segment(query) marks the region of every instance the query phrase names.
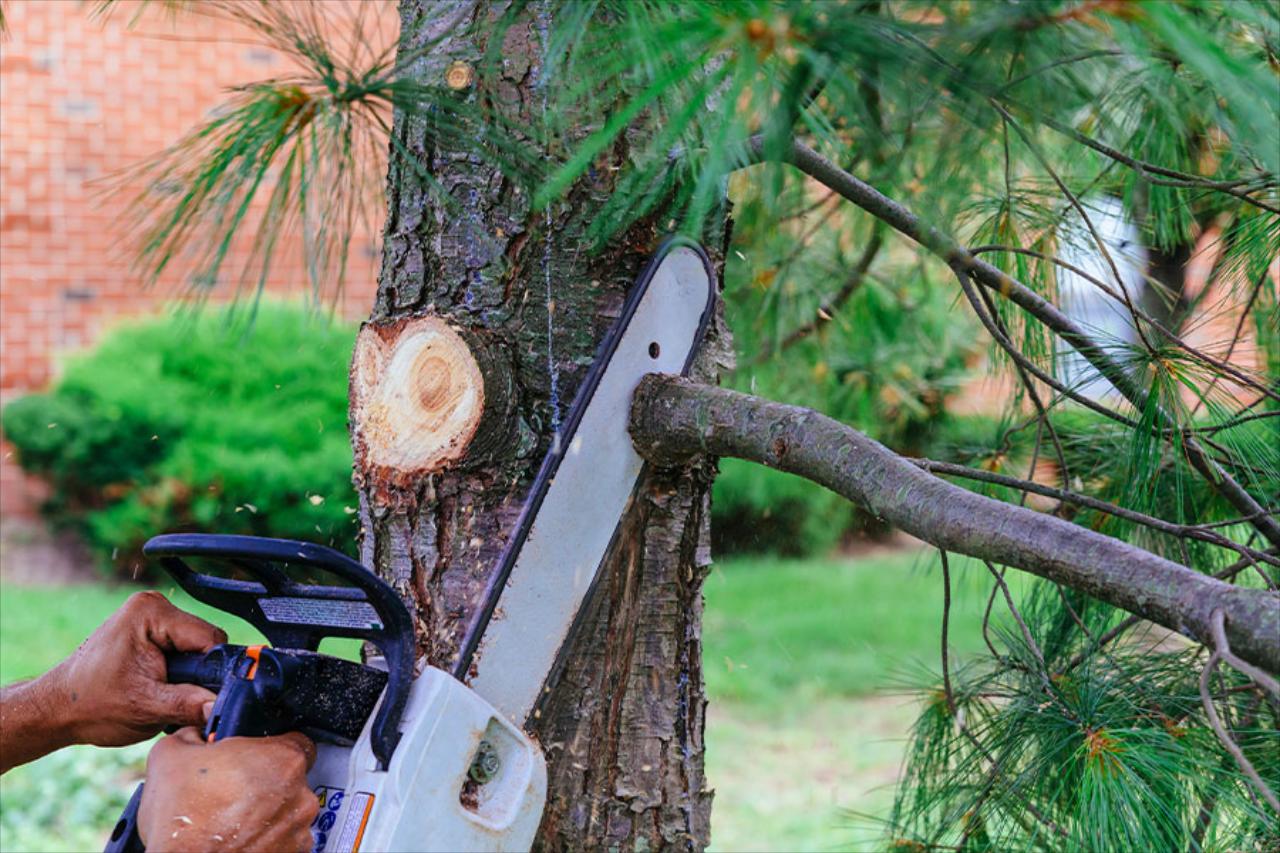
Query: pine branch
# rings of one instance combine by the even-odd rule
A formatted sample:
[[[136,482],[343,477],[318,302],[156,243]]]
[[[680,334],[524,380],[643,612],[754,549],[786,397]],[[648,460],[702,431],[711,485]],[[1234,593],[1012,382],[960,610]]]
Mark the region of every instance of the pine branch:
[[[944,697],[949,714],[954,718],[957,714],[957,706],[950,676],[949,625],[951,606],[951,582],[948,556],[946,550],[939,550],[943,577],[943,608],[941,630],[941,669],[942,673]]]
[[[1255,180],[1215,181],[1191,174],[1139,160],[1082,133],[1050,116],[1042,115],[1015,100],[1003,96],[1004,89],[992,89],[972,80],[963,69],[948,60],[923,40],[911,33],[904,33],[904,38],[916,44],[934,62],[948,71],[953,84],[978,92],[999,112],[1005,112],[998,101],[1018,107],[1035,116],[1042,123],[1061,134],[1133,170],[1143,179],[1156,185],[1190,188],[1201,188],[1225,193],[1260,209],[1280,215],[1280,208],[1255,198],[1240,188],[1252,184],[1258,189],[1276,186],[1274,176],[1259,168],[1259,177]]]
[[[1067,125],[1048,116],[1040,115],[1038,120],[1055,131],[1135,171],[1149,182],[1166,186],[1200,188],[1223,192],[1260,209],[1280,215],[1280,208],[1251,196],[1240,187],[1253,183],[1266,187],[1275,186],[1275,179],[1268,175],[1261,175],[1258,180],[1246,179],[1230,181],[1215,181],[1142,161],[1090,137]]]
[[[1136,383],[1133,377],[1072,320],[1054,305],[1020,282],[969,252],[950,236],[921,222],[918,217],[903,205],[885,196],[801,143],[794,141],[782,159],[919,243],[951,266],[963,280],[967,276],[1022,308],[1073,347],[1140,412],[1149,405],[1148,393]],[[1248,491],[1205,452],[1195,438],[1185,432],[1163,408],[1155,406],[1155,425],[1169,434],[1181,436],[1181,446],[1189,462],[1213,488],[1244,515],[1256,519],[1251,523],[1274,545],[1280,548],[1280,522],[1265,514],[1265,510]],[[756,162],[768,156],[765,139],[757,135],[749,140],[749,152]]]
[[[1053,446],[1060,475],[1064,488],[1070,483],[1070,473],[1064,449],[1057,429],[1048,415],[1048,410],[1028,372],[1017,360],[1013,361],[1019,381],[1036,410],[1037,432],[1033,453],[1028,468],[1028,478],[1032,476],[1038,464],[1043,434],[1047,433]],[[999,316],[992,297],[989,292],[982,292],[983,304],[992,321],[1001,334],[1007,338],[1008,331],[1004,322]],[[1019,505],[1025,505],[1026,493],[1020,494]]]
[[[1030,374],[1066,398],[1078,403],[1108,418],[1133,429],[1141,428],[1138,423],[1101,404],[1092,398],[1069,387],[1025,356],[997,323],[994,311],[987,310],[973,285],[973,279],[969,272],[958,266],[952,266],[953,271],[957,277],[961,290],[984,327],[1020,371]]]
[[[1132,325],[1147,350],[1151,349],[1145,330],[1139,320],[1136,309],[1113,257],[1105,242],[1096,229],[1085,207],[1068,187],[1027,131],[1003,107],[993,102],[993,106],[1001,116],[1006,126],[1011,126],[1045,171],[1076,212],[1088,231],[1095,249],[1105,261],[1119,289],[1118,297],[1129,312],[1132,319]]]
[[[1124,542],[1091,531],[1061,519],[988,498],[936,478],[857,431],[813,411],[672,377],[648,376],[636,392],[631,415],[631,433],[640,454],[655,465],[671,464],[702,454],[743,458],[806,477],[843,495],[889,523],[937,547],[1017,568],[1075,589],[1207,644],[1212,642],[1211,613],[1220,607],[1227,615],[1227,635],[1240,657],[1269,671],[1280,672],[1280,647],[1274,628],[1280,621],[1280,598],[1266,591],[1237,588]]]
[[[1047,486],[1031,481],[956,464],[920,458],[908,460],[923,469],[939,475],[953,476],[1010,488],[1051,498],[1114,516],[1173,536],[1189,538],[1207,542],[1235,551],[1254,560],[1280,566],[1280,558],[1244,546],[1212,531],[1212,525],[1196,525],[1178,524],[1069,490]],[[1241,523],[1241,519],[1231,519],[1232,524]]]
[[[983,245],[967,249],[975,257],[983,254],[1000,252],[1024,255],[1048,262],[1067,270],[1085,280],[1116,301],[1125,303],[1134,320],[1135,328],[1141,327],[1139,320],[1156,331],[1165,339],[1203,364],[1235,379],[1242,385],[1256,390],[1264,397],[1280,401],[1280,393],[1274,390],[1232,365],[1229,360],[1240,337],[1244,324],[1250,316],[1260,288],[1255,288],[1252,298],[1247,302],[1241,315],[1227,351],[1222,358],[1216,358],[1199,348],[1192,346],[1176,333],[1130,301],[1124,291],[1119,291],[1077,266],[1054,255],[1022,247],[1003,245]],[[1201,397],[1207,397],[1220,377],[1215,377],[1214,381]],[[1260,283],[1269,279],[1269,269],[1260,278]]]

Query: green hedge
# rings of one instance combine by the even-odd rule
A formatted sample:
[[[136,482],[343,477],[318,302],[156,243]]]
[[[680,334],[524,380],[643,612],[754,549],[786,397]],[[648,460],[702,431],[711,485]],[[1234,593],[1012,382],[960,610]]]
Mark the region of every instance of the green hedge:
[[[16,399],[3,410],[2,426],[24,469],[49,479],[54,491],[45,509],[56,522],[77,528],[107,567],[131,576],[139,567],[138,550],[149,537],[166,531],[195,530],[302,538],[353,551],[356,499],[350,482],[351,456],[346,430],[347,372],[355,330],[294,305],[263,303],[252,318],[225,308],[125,325],[106,336],[97,348],[72,360],[52,391]]]
[[[848,501],[802,478],[738,459],[722,459],[713,489],[711,534],[714,554],[737,553],[773,553],[788,556],[801,556],[828,551],[837,545],[853,524],[854,509]]]

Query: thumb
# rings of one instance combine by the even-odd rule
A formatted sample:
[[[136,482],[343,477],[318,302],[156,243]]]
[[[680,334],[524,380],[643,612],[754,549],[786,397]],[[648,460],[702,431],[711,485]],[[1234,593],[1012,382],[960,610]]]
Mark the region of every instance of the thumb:
[[[216,700],[215,694],[204,688],[196,685],[158,683],[154,685],[150,705],[153,718],[157,723],[190,726],[202,726],[204,722],[204,706]]]
[[[205,742],[199,729],[192,727],[182,727],[172,734],[156,740],[147,757],[147,775],[151,776],[153,767],[160,767],[172,762],[184,763],[183,752],[194,747],[203,747]]]
[[[186,726],[177,730],[173,734],[161,739],[157,744],[158,747],[160,742],[169,742],[191,746],[205,746],[206,742],[199,728],[190,726]]]

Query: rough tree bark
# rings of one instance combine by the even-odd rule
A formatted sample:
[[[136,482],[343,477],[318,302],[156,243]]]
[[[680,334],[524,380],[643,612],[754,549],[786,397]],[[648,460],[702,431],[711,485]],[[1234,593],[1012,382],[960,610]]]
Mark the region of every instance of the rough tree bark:
[[[640,268],[662,237],[654,223],[639,223],[602,253],[592,254],[584,232],[594,210],[606,200],[616,170],[598,167],[548,213],[531,209],[529,195],[480,158],[465,152],[437,149],[422,121],[397,114],[393,132],[410,159],[393,155],[388,178],[389,208],[376,306],[360,334],[351,373],[351,421],[362,528],[362,560],[398,589],[416,618],[420,661],[447,669],[560,419]],[[712,468],[696,461],[648,473],[573,643],[568,666],[533,728],[548,757],[549,799],[537,845],[544,849],[701,849],[708,842],[710,799],[703,773],[704,694],[700,662],[701,585],[708,563],[708,494]],[[453,31],[409,70],[423,82],[449,84],[459,96],[501,111],[526,126],[537,125],[545,102],[540,86],[541,14],[554,14],[554,6],[530,9],[493,45],[501,3],[402,0],[402,52]],[[712,381],[727,343],[717,319],[694,373]],[[488,50],[502,58],[501,72],[491,78],[471,72]],[[424,174],[450,195],[456,208],[433,200]],[[627,155],[625,139],[608,154],[614,166]]]

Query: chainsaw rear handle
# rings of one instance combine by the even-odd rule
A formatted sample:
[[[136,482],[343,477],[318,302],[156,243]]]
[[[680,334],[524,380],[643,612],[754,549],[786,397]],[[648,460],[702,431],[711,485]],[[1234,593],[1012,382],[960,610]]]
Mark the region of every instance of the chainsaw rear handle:
[[[155,560],[189,594],[198,601],[238,617],[253,625],[275,649],[317,651],[321,640],[329,636],[362,640],[376,647],[386,663],[386,698],[377,708],[372,723],[371,740],[380,765],[388,765],[400,735],[400,721],[414,676],[414,626],[403,600],[393,588],[356,561],[333,549],[307,542],[258,537],[191,533],[160,535],[149,540],[142,552]],[[321,702],[340,691],[317,684],[313,695]],[[320,668],[316,674],[327,677],[335,674],[333,670]]]
[[[215,645],[209,652],[178,652],[166,654],[167,674],[168,682],[174,684],[195,684],[215,692],[220,689],[228,665],[231,659],[244,652],[245,646],[230,644]]]
[[[168,682],[173,683],[196,684],[218,692],[224,681],[224,677],[233,660],[245,651],[246,647],[227,644],[218,646],[205,653],[172,653],[166,655]],[[138,831],[138,814],[145,784],[141,782],[135,789],[116,824],[104,849],[104,853],[145,853],[145,848]],[[213,733],[207,720],[203,734],[207,740],[217,740],[235,735],[234,722]]]
[[[370,717],[389,679],[385,672],[362,664],[305,650],[221,644],[204,653],[175,653],[166,655],[168,682],[197,684],[218,694],[202,733],[208,742],[235,736],[263,737],[299,730],[317,740],[346,744],[353,743]],[[106,853],[141,853],[144,849],[137,832],[137,813],[143,786],[139,785],[112,833]],[[325,701],[325,694],[343,697],[341,702]]]

